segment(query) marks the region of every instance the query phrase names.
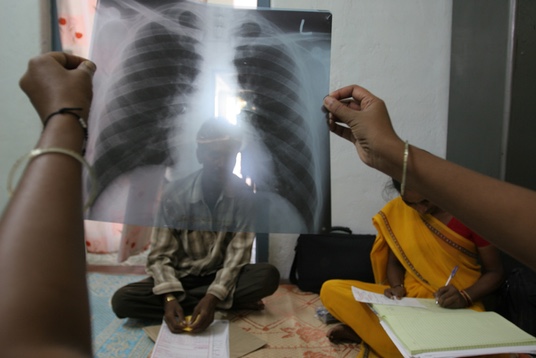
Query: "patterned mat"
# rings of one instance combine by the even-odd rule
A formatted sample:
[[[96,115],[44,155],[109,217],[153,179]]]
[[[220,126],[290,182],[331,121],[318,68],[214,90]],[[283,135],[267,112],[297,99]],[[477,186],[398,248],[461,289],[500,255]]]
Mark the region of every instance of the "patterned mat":
[[[325,335],[331,326],[325,324],[316,317],[316,309],[322,305],[317,294],[301,292],[295,285],[280,285],[277,291],[271,296],[264,299],[266,309],[257,312],[253,311],[229,314],[230,324],[236,324],[244,330],[268,342],[266,346],[255,352],[248,354],[247,358],[269,358],[291,357],[316,358],[349,357],[356,357],[359,351],[357,344],[332,344]]]
[[[295,357],[312,358],[355,357],[358,352],[358,346],[354,344],[331,344],[325,335],[330,327],[319,320],[316,316],[316,308],[321,305],[318,295],[302,292],[294,286],[282,284],[273,295],[264,299],[265,309],[261,311],[224,312],[222,318],[227,319],[233,324],[267,342],[266,346],[246,356],[248,358],[266,358]],[[138,280],[146,276],[132,275],[114,275],[89,272],[88,277],[92,315],[93,343],[95,357],[148,357],[154,344],[143,331],[143,327],[160,323],[152,321],[148,322],[137,320],[116,318],[110,308],[110,298],[115,290],[128,283]]]
[[[99,358],[138,357],[148,357],[154,345],[144,332],[142,328],[147,325],[154,324],[154,322],[144,322],[140,320],[118,319],[112,311],[110,303],[111,296],[119,288],[127,284],[144,278],[146,276],[130,275],[113,275],[97,273],[88,273],[88,280],[92,320],[93,344],[94,356]]]

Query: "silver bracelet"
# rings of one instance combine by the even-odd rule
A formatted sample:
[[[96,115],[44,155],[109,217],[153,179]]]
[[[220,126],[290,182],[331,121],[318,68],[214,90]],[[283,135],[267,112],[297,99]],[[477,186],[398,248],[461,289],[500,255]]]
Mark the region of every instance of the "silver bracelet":
[[[58,153],[67,155],[75,159],[81,163],[87,169],[90,176],[91,184],[91,190],[90,195],[86,202],[84,206],[84,211],[88,209],[93,203],[95,195],[96,181],[94,173],[92,168],[86,160],[79,154],[73,151],[62,148],[53,147],[49,148],[38,148],[34,149],[27,154],[19,158],[12,167],[9,173],[8,178],[7,189],[10,196],[14,194],[13,183],[13,179],[17,169],[23,162],[28,161],[28,162],[37,157],[44,154],[53,153]]]

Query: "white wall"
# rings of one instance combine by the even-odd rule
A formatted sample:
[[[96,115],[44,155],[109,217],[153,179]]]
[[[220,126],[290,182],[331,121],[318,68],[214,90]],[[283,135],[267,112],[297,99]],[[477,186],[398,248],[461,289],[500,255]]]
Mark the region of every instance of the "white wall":
[[[444,156],[446,152],[451,20],[452,1],[402,0],[271,0],[272,8],[316,9],[329,10],[333,16],[330,90],[355,83],[365,87],[386,101],[395,129],[402,138],[435,154]],[[387,176],[367,167],[360,161],[354,148],[351,144],[331,134],[331,147],[332,225],[348,226],[356,233],[376,233],[370,220],[386,202],[385,184],[390,180]],[[272,235],[270,242],[270,261],[277,265],[284,278],[288,274],[294,251],[295,235]]]
[[[451,0],[401,0],[272,0],[272,8],[318,9],[327,10],[333,13],[331,72],[331,90],[350,84],[356,83],[364,86],[386,101],[396,130],[402,138],[441,156],[445,155],[446,141],[450,55]],[[30,104],[18,87],[18,81],[26,67],[27,60],[49,46],[47,40],[41,40],[40,29],[49,22],[46,16],[40,17],[40,7],[46,8],[46,1],[16,1],[0,14],[0,43],[1,47],[0,70],[0,107],[2,111],[0,122],[0,209],[7,201],[5,186],[9,170],[18,156],[24,154],[33,146],[41,128]],[[361,164],[353,146],[332,134],[331,140],[332,224],[348,226],[356,233],[374,233],[370,218],[385,204],[384,187],[389,178]],[[270,261],[280,268],[283,277],[287,277],[294,251],[295,235],[272,235],[270,245]]]
[[[49,32],[50,25],[48,0],[23,0],[10,2],[0,13],[0,117],[0,210],[2,210],[7,202],[8,196],[6,189],[8,174],[16,159],[31,150],[35,144],[41,129],[41,124],[30,103],[18,85],[18,81],[26,69],[28,60],[44,51],[48,51],[50,47]]]

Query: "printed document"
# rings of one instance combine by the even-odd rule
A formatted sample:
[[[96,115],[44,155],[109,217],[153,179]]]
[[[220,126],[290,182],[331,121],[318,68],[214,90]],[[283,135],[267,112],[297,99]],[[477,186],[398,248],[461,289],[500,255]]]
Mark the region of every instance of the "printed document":
[[[383,294],[380,294],[360,289],[356,287],[352,286],[352,290],[355,300],[360,302],[372,304],[394,305],[398,306],[421,307],[425,307],[418,299],[405,297],[401,299],[391,299],[387,297]]]
[[[195,334],[186,333],[176,334],[172,333],[165,322],[162,323],[160,331],[153,350],[152,358],[172,358],[176,357],[203,358],[229,358],[229,322],[225,320],[215,320],[207,330],[201,333]]]

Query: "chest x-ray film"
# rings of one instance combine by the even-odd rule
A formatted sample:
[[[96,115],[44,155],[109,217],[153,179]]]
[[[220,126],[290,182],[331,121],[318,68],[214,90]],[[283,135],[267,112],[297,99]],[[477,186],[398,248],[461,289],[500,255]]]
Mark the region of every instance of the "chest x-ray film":
[[[321,101],[329,90],[331,13],[323,11],[293,11],[269,9],[241,9],[188,1],[140,0],[100,0],[97,7],[91,55],[98,68],[94,78],[94,98],[91,110],[87,157],[94,170],[96,186],[86,177],[86,197],[91,191],[95,199],[93,205],[87,212],[86,219],[154,227],[168,186],[201,170],[204,176],[202,195],[212,216],[220,199],[208,200],[205,182],[219,182],[210,177],[200,159],[198,131],[203,123],[212,118],[227,121],[240,131],[240,148],[231,171],[252,191],[256,206],[248,212],[255,232],[319,232],[330,225],[329,134]],[[209,217],[197,220],[214,224],[217,218]],[[192,206],[197,196],[193,195],[185,199]],[[237,215],[229,209],[226,216]],[[235,223],[243,220],[232,218]]]

